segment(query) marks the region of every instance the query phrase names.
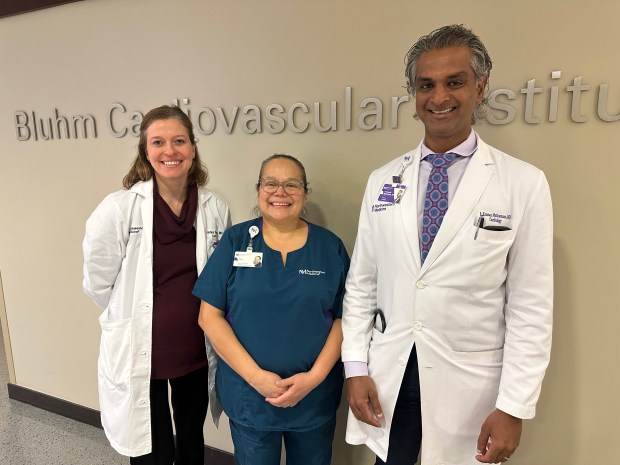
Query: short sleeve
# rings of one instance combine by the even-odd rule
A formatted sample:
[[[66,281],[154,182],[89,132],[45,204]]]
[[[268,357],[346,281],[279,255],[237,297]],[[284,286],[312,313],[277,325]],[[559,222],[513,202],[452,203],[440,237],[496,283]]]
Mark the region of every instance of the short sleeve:
[[[233,238],[230,229],[225,231],[215,250],[212,254],[199,276],[192,293],[197,297],[222,311],[227,312],[227,290],[229,277],[233,270],[233,258],[234,254],[233,245]]]
[[[345,290],[345,286],[346,278],[349,268],[350,263],[350,259],[345,247],[342,241],[338,239],[338,253],[342,267],[341,275],[337,293],[335,298],[334,305],[332,311],[334,318],[342,318],[343,308],[343,301]]]

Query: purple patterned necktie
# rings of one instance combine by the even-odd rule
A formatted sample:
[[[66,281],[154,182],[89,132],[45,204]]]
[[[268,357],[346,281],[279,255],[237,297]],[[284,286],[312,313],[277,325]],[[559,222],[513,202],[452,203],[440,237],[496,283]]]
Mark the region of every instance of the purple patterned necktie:
[[[446,212],[448,208],[448,175],[447,170],[450,164],[459,156],[453,153],[448,153],[444,154],[430,154],[424,159],[432,164],[432,168],[427,185],[423,216],[422,227],[421,259],[423,264],[427,257],[435,237],[441,225]]]

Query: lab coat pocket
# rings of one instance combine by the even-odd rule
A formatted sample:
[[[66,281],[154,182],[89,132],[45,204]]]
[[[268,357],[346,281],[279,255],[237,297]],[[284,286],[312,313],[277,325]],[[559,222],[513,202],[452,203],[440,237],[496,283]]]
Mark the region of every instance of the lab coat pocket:
[[[381,367],[381,363],[379,362],[377,367],[377,361],[381,360],[385,357],[386,345],[386,341],[385,334],[373,327],[369,350],[368,351],[368,360],[369,370],[376,370]],[[389,338],[387,338],[387,342],[389,342]]]
[[[380,346],[384,344],[385,342],[385,331],[381,332],[377,328],[373,326],[371,334],[371,346],[375,345],[376,346]]]
[[[459,274],[465,277],[471,290],[475,290],[478,286],[483,289],[496,288],[504,281],[508,253],[514,241],[515,230],[503,230],[503,231],[479,229],[472,225],[466,232],[467,236],[463,242],[463,268]]]
[[[476,240],[478,245],[483,245],[487,243],[500,243],[511,240],[514,235],[514,231],[511,229],[504,229],[506,230],[476,228],[474,234]]]
[[[128,389],[130,375],[131,357],[130,349],[131,345],[131,318],[116,320],[107,320],[108,313],[104,312],[99,319],[102,332],[101,336],[99,362],[99,370],[100,380],[103,386],[113,390],[118,389],[124,390]]]
[[[501,366],[503,359],[503,348],[498,349],[481,351],[451,351],[450,356],[451,360],[472,364],[492,367],[495,366]]]
[[[98,365],[99,397],[102,424],[111,443],[118,450],[129,450],[131,436],[130,432],[133,426],[130,421],[131,403],[130,375],[131,359],[130,349],[131,319],[111,320],[106,319],[109,315],[106,310],[99,319],[102,330]]]

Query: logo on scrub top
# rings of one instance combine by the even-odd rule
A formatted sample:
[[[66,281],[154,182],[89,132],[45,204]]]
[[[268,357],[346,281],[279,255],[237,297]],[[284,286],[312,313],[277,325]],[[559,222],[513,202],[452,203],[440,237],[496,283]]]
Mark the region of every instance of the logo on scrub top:
[[[313,270],[304,269],[300,269],[299,272],[300,275],[315,276],[323,275],[326,274],[325,271]]]

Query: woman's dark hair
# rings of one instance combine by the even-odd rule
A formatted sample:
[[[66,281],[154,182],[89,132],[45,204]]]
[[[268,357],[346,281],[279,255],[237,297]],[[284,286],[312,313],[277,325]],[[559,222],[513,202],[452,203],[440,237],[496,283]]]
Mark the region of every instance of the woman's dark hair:
[[[260,169],[258,180],[256,184],[256,190],[258,191],[260,187],[260,181],[263,177],[264,168],[265,168],[267,164],[273,160],[280,159],[285,159],[290,161],[296,164],[299,169],[301,173],[304,190],[307,195],[309,192],[307,178],[305,168],[301,162],[296,158],[290,155],[286,154],[275,154],[262,161]]]

